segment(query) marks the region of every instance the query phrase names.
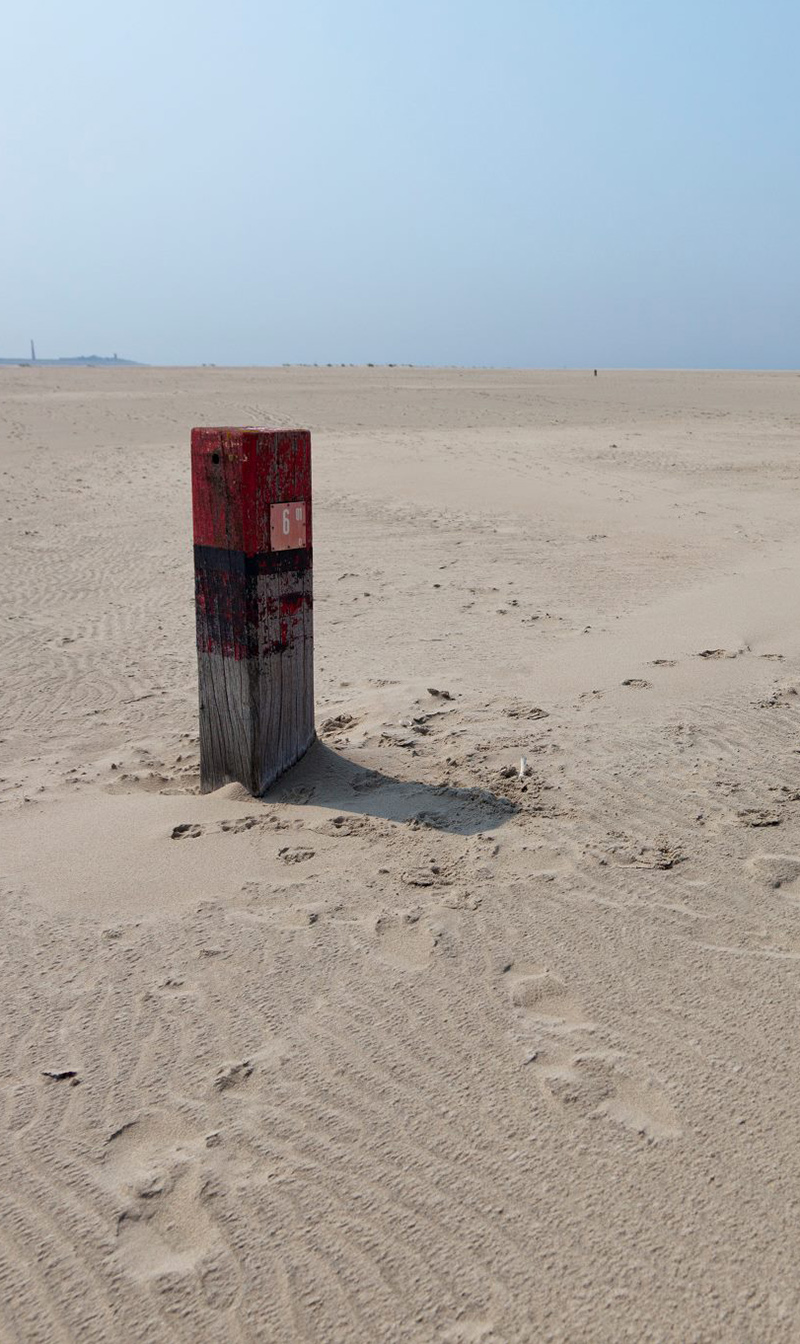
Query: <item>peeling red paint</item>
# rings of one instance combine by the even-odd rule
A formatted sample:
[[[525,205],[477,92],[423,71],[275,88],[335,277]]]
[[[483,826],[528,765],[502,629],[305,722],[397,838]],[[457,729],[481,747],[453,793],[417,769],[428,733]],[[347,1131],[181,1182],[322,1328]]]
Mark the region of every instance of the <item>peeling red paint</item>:
[[[194,537],[195,545],[220,547],[253,555],[274,549],[271,541],[270,516],[271,506],[287,502],[300,503],[304,509],[304,550],[312,547],[311,456],[309,431],[218,428],[201,428],[192,430],[192,474]]]
[[[306,610],[311,608],[312,523],[310,433],[303,430],[203,428],[192,430],[192,474],[198,652],[217,652],[237,660],[277,653],[289,647]],[[282,514],[290,508],[288,532]]]

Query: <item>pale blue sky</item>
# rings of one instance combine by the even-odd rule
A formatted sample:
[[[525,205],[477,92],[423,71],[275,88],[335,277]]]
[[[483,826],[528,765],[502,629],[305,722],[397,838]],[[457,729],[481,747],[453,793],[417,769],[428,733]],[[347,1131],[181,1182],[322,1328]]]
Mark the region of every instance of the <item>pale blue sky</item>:
[[[418,0],[213,0],[103,0],[6,0],[0,39],[0,355],[24,354],[33,335],[41,356],[110,351],[158,363],[396,362],[530,366],[800,367],[800,6],[792,0]]]

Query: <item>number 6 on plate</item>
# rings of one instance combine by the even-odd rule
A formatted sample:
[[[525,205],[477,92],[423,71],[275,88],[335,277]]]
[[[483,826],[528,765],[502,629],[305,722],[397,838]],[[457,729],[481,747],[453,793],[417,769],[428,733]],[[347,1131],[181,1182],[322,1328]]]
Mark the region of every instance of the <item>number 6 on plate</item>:
[[[270,543],[272,551],[303,548],[307,543],[305,504],[299,500],[272,504],[270,512]]]

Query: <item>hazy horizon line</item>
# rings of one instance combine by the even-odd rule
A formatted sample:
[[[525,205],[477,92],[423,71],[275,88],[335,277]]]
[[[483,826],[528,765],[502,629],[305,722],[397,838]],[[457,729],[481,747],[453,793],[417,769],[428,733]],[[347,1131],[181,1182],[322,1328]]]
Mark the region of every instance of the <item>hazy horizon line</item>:
[[[123,356],[80,355],[48,357],[0,357],[0,367],[60,367],[115,366],[130,369],[213,369],[230,370],[261,369],[266,370],[295,369],[340,370],[344,369],[409,370],[496,371],[599,374],[604,373],[661,372],[800,373],[800,365],[696,365],[686,364],[596,365],[573,364],[557,365],[449,363],[414,363],[399,361],[374,361],[352,362],[328,361],[283,361],[279,363],[226,363],[211,361],[196,363],[137,361]]]

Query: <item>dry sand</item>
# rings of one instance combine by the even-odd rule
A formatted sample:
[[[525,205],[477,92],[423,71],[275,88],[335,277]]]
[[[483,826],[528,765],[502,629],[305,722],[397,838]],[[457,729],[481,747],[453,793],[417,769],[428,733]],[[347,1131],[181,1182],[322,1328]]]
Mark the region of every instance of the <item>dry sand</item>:
[[[800,1090],[796,1069],[800,1003],[800,378],[792,374],[560,373],[388,370],[192,371],[12,369],[0,371],[3,620],[0,941],[0,1337],[6,1341],[286,1341],[490,1344],[536,1341],[792,1341],[800,1338]],[[318,745],[263,801],[234,786],[198,796],[188,428],[200,422],[310,426],[315,450]],[[524,754],[531,768],[523,786],[512,772]]]

